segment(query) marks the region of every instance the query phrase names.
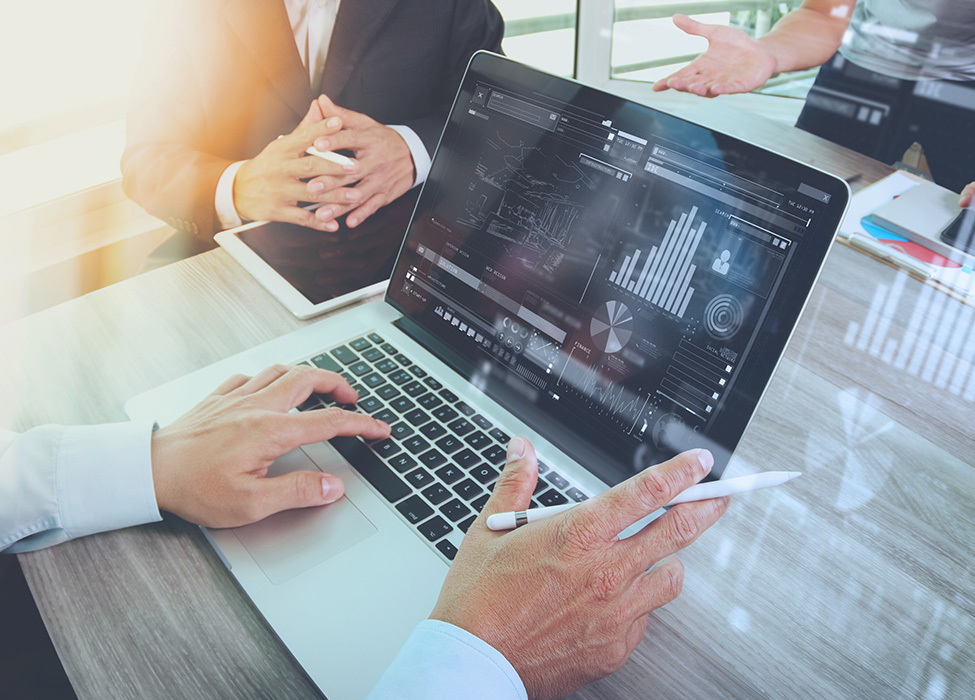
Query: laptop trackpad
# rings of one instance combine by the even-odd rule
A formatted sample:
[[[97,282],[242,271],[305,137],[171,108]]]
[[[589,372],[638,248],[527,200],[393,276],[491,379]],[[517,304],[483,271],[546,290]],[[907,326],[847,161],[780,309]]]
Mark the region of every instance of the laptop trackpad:
[[[280,512],[257,523],[234,529],[234,533],[272,583],[279,585],[360,542],[377,532],[376,528],[346,496],[331,505]],[[315,464],[300,448],[277,460],[268,471],[269,477],[297,470],[318,470]]]

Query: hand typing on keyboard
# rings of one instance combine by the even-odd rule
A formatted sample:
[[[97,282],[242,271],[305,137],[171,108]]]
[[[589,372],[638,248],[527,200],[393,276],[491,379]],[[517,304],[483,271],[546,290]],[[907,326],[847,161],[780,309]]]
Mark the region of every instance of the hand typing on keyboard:
[[[522,678],[530,698],[560,698],[620,668],[644,636],[649,613],[678,596],[683,582],[683,565],[672,555],[692,542],[727,510],[729,498],[677,505],[633,537],[619,541],[618,534],[628,526],[657,509],[708,473],[714,460],[706,450],[690,451],[649,469],[562,514],[502,534],[487,530],[485,517],[496,512],[526,510],[537,481],[537,462],[533,448],[524,438],[514,438],[509,447],[506,466],[489,501],[469,529],[448,574],[431,617],[454,624],[474,634],[503,653]]]
[[[306,366],[292,367],[277,364],[252,377],[239,375],[230,378],[187,414],[153,434],[151,452],[153,479],[159,508],[208,527],[231,527],[254,522],[285,509],[326,505],[342,497],[345,485],[336,476],[315,471],[299,471],[268,479],[266,471],[277,458],[305,444],[327,440],[336,436],[361,436],[369,440],[389,437],[390,426],[365,414],[334,408],[296,413],[288,412],[308,399],[313,393],[330,395],[340,404],[355,403],[358,393],[338,374]]]

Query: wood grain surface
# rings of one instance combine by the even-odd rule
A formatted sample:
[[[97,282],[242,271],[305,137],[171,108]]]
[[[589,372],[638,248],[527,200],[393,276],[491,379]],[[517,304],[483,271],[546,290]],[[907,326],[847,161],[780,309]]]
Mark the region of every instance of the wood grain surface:
[[[578,698],[922,698],[929,700],[972,698],[975,685],[975,588],[972,567],[975,526],[975,310],[861,253],[836,244],[789,349],[727,473],[796,468],[805,476],[781,488],[736,498],[725,519],[681,555],[687,571],[682,597],[652,615],[645,640],[623,670],[578,692]],[[193,527],[173,517],[161,523],[95,536],[19,557],[26,576],[79,698],[314,697],[319,695]],[[304,325],[289,315],[220,249],[133,279],[0,328],[0,424],[19,430],[50,421],[68,424],[125,420],[122,403],[135,394]],[[886,174],[886,167],[793,130],[752,117],[735,122],[737,133],[845,176],[862,173],[866,182]]]

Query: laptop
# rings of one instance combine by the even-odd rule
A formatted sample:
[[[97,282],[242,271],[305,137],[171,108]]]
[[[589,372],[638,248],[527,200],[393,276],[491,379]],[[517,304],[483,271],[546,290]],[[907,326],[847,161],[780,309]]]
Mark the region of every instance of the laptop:
[[[505,445],[512,435],[526,435],[538,449],[541,475],[533,501],[537,506],[581,501],[651,465],[692,447],[708,447],[716,456],[712,478],[720,477],[759,403],[818,276],[850,196],[845,181],[759,147],[625,99],[482,52],[469,65],[411,220],[384,299],[340,313],[133,398],[125,406],[130,417],[171,422],[233,373],[253,373],[274,362],[307,363],[343,374],[361,393],[357,408],[392,423],[393,436],[375,443],[345,437],[299,449],[274,463],[271,474],[315,467],[343,478],[346,498],[328,507],[282,513],[247,527],[204,531],[229,570],[309,676],[333,700],[361,698],[368,692],[417,622],[428,616],[455,553],[504,464]],[[313,395],[299,410],[321,410],[331,399]]]

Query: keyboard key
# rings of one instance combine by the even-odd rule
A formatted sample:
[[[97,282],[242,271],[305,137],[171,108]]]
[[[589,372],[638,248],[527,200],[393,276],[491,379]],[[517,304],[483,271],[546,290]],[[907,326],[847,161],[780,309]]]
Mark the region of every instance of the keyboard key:
[[[368,337],[371,341],[375,343],[380,344],[384,342],[384,338],[377,333],[373,332],[368,335]]]
[[[390,502],[395,503],[411,493],[409,486],[378,458],[359,438],[347,436],[335,436],[328,442],[337,449],[343,457],[356,467],[357,471],[385,498]]]
[[[386,380],[383,376],[375,372],[372,372],[362,377],[361,381],[367,386],[374,389],[384,384]]]
[[[440,516],[435,516],[416,527],[429,541],[434,542],[448,533],[452,530],[452,526]]]
[[[539,475],[544,474],[550,470],[550,467],[545,463],[541,461],[538,461],[538,471]]]
[[[375,362],[380,360],[384,357],[384,353],[377,348],[372,347],[362,353],[362,357],[367,360],[371,362]]]
[[[413,364],[407,369],[416,377],[421,379],[427,376],[427,372],[426,372],[421,368],[417,365]]]
[[[483,509],[490,497],[490,494],[483,494],[483,495],[471,502],[471,506],[476,512],[480,513]]]
[[[574,502],[580,502],[588,500],[588,496],[575,487],[571,487],[567,492],[567,494]]]
[[[404,452],[393,457],[388,460],[389,464],[398,472],[402,474],[408,471],[417,465],[417,461]]]
[[[433,441],[447,432],[443,426],[435,422],[430,422],[420,428],[420,432]]]
[[[463,401],[460,401],[455,404],[455,408],[461,413],[466,416],[471,416],[476,413],[475,409]]]
[[[401,451],[400,445],[388,438],[372,445],[372,449],[381,456],[388,459],[390,457]]]
[[[442,400],[434,394],[429,392],[417,398],[417,403],[428,410],[432,410],[443,404]]]
[[[340,372],[340,374],[350,385],[356,381],[356,377],[347,371]]]
[[[361,351],[371,347],[370,341],[363,337],[361,337],[354,340],[350,343],[350,346],[357,351]]]
[[[488,448],[481,453],[484,458],[490,463],[495,465],[499,465],[505,463],[506,453],[506,449],[497,445],[495,445]]]
[[[428,471],[422,467],[419,467],[414,470],[406,474],[405,478],[407,482],[411,484],[416,488],[421,488],[431,483],[434,479],[433,475]]]
[[[349,366],[349,371],[357,377],[361,377],[371,372],[372,372],[372,366],[362,360],[354,363]]]
[[[556,487],[561,490],[565,490],[569,486],[569,482],[557,472],[553,471],[550,471],[547,476],[547,479]]]
[[[436,471],[435,474],[440,480],[449,485],[459,480],[464,476],[464,472],[452,464],[447,464]]]
[[[358,407],[362,410],[368,413],[372,413],[383,407],[383,404],[375,396],[368,396],[370,397],[363,398],[358,401]]]
[[[401,353],[395,355],[395,360],[405,367],[412,364],[412,360],[405,355]]]
[[[296,408],[301,412],[323,408],[322,402],[321,402],[316,394],[312,394],[308,399]]]
[[[447,389],[442,389],[439,393],[443,399],[449,403],[453,403],[458,401],[458,397],[454,393]]]
[[[387,375],[391,381],[398,385],[401,385],[411,380],[412,376],[407,372],[403,370],[398,370]]]
[[[416,397],[427,392],[427,388],[424,385],[417,381],[411,381],[402,387],[403,392],[412,397]]]
[[[468,445],[475,450],[481,450],[489,445],[493,444],[486,434],[480,431],[476,431],[466,436],[465,441]]]
[[[373,417],[381,421],[391,424],[396,422],[400,419],[398,415],[387,408],[384,408],[374,414]]]
[[[436,547],[447,559],[452,561],[455,557],[458,550],[448,539],[443,539],[436,543]]]
[[[506,446],[510,441],[511,437],[506,433],[498,428],[494,428],[489,431],[489,434],[496,440]]]
[[[408,412],[403,417],[414,426],[419,426],[427,423],[430,419],[428,415],[421,409],[417,408]]]
[[[415,433],[415,431],[412,426],[404,422],[400,422],[392,426],[391,433],[391,437],[398,440],[402,440],[407,438]]]
[[[454,499],[444,504],[439,507],[440,512],[444,514],[451,522],[456,522],[471,514],[471,510],[457,499]]]
[[[442,484],[438,483],[434,483],[422,491],[423,496],[429,500],[433,505],[438,505],[452,496],[451,492]]]
[[[409,438],[403,442],[404,447],[413,454],[418,454],[430,448],[430,443],[416,435]]]
[[[457,526],[460,530],[466,534],[470,527],[476,520],[476,515],[473,515],[468,518],[464,520],[457,524]]]
[[[448,461],[447,458],[435,449],[430,449],[419,456],[420,461],[432,469],[438,467]]]
[[[332,356],[339,360],[343,365],[349,365],[359,360],[359,357],[350,349],[346,346],[343,345],[336,348],[331,351]]]
[[[448,434],[440,439],[435,443],[442,451],[448,455],[463,447],[463,443],[456,437]]]
[[[331,357],[325,354],[317,356],[311,360],[316,366],[322,369],[334,372],[341,372],[341,367]]]
[[[385,352],[391,355],[395,355],[398,354],[398,350],[392,345],[388,343],[384,343],[380,346]]]
[[[444,423],[448,423],[458,417],[458,413],[448,406],[442,406],[433,411],[433,416]]]
[[[395,411],[401,414],[405,413],[415,408],[416,404],[408,398],[403,396],[400,396],[389,401],[390,407]]]
[[[485,464],[483,464],[470,471],[470,475],[482,484],[486,484],[494,480],[499,476],[499,472],[492,467]]]
[[[386,359],[376,363],[376,368],[381,372],[385,374],[398,370],[398,365],[390,359]]]
[[[549,484],[543,479],[539,478],[537,481],[536,487],[533,491],[533,495],[537,495],[544,490],[549,488]]]
[[[458,418],[448,424],[448,429],[457,435],[462,436],[473,430],[475,426],[464,418]]]
[[[480,456],[471,450],[466,448],[452,456],[453,461],[464,469],[467,469],[481,462]]]
[[[418,496],[414,495],[396,506],[396,509],[413,524],[420,522],[434,513],[433,509]]]
[[[459,496],[467,500],[471,500],[480,495],[483,494],[483,488],[471,479],[465,479],[452,487],[453,491]]]
[[[442,388],[442,384],[441,384],[436,380],[432,377],[427,377],[429,378],[424,379],[424,383],[433,391],[437,391]]]
[[[569,502],[565,496],[554,489],[551,489],[538,497],[538,501],[544,506],[548,506],[561,505]]]
[[[388,401],[396,397],[401,395],[398,389],[394,386],[390,384],[385,384],[385,385],[375,390],[375,393]]]
[[[471,421],[475,423],[479,427],[483,430],[490,430],[493,426],[493,424],[481,415],[478,414],[471,417]]]

